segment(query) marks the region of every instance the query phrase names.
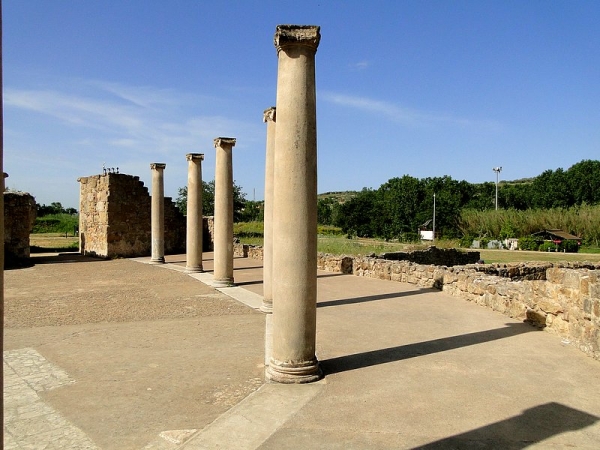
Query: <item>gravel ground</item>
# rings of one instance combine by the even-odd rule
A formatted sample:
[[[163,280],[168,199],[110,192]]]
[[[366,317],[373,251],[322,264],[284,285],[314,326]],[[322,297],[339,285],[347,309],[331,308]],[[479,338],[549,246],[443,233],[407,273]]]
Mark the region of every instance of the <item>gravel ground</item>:
[[[5,271],[5,328],[12,328],[73,325],[89,323],[144,321],[148,320],[186,318],[205,316],[251,314],[250,310],[241,304],[184,274],[162,268],[123,259],[107,260],[88,258],[75,254],[54,257],[33,258],[37,262],[34,267]]]
[[[35,404],[58,413],[64,422],[77,428],[102,449],[140,449],[159,438],[160,433],[170,430],[201,429],[263,384],[264,315],[240,303],[181,272],[125,259],[105,260],[86,257],[76,254],[63,254],[59,256],[32,256],[33,267],[5,271],[5,330],[4,351],[38,355],[73,380],[71,384],[39,393]],[[10,439],[25,448],[46,448],[51,438],[44,433],[32,435],[32,418],[15,411],[9,426]],[[61,448],[78,448],[74,442]],[[25,366],[32,367],[32,362],[24,361]]]

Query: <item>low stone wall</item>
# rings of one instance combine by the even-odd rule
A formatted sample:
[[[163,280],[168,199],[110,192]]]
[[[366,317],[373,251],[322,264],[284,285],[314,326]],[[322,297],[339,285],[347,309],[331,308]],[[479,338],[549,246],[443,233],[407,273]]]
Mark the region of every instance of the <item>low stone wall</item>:
[[[423,287],[440,289],[447,293],[476,303],[559,335],[593,358],[600,360],[600,266],[588,263],[560,264],[471,265],[450,267],[418,264],[406,261],[391,261],[366,257],[356,257],[353,261],[353,271],[354,275],[408,283]]]
[[[585,267],[555,264],[547,268],[543,277],[537,279],[513,280],[507,277],[492,275],[470,267],[450,268],[446,269],[443,275],[442,288],[445,292],[474,302],[517,319],[521,319],[562,337],[590,356],[600,360],[600,265],[589,264]]]
[[[36,215],[36,205],[34,197],[28,193],[12,191],[7,191],[3,193],[4,199],[4,258],[5,267],[8,268],[18,265],[30,257],[30,234],[34,226]]]
[[[333,272],[339,272],[380,279],[408,283],[422,287],[439,289],[449,294],[478,304],[558,335],[591,357],[600,360],[600,265],[586,262],[554,264],[550,263],[512,264],[471,264],[453,267],[419,264],[409,261],[385,259],[367,256],[342,256],[319,253],[318,258],[318,269]],[[241,247],[239,256],[262,258],[262,248],[237,245]]]
[[[241,257],[254,259],[263,261],[263,249],[261,246],[247,245],[249,244],[234,243],[233,252],[234,250],[234,257]]]
[[[413,262],[418,264],[452,266],[470,264],[476,263],[480,258],[480,253],[476,251],[462,251],[455,249],[440,249],[431,245],[428,249],[409,252],[397,252],[383,253],[379,258],[387,260],[400,260]]]

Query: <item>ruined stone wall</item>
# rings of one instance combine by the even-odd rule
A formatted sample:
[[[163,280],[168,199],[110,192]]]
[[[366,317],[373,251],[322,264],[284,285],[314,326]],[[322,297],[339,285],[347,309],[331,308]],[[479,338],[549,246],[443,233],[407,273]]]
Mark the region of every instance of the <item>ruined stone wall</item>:
[[[28,193],[11,191],[5,191],[4,196],[4,249],[5,267],[11,267],[19,261],[30,257],[30,234],[34,226],[36,215],[36,205],[34,197]]]
[[[454,296],[474,302],[516,319],[526,321],[537,327],[560,336],[564,342],[574,346],[593,358],[600,360],[600,264],[582,262],[562,263],[472,264],[453,267],[419,264],[410,261],[390,260],[367,256],[342,256],[318,253],[318,269],[333,272],[349,273],[354,275],[413,284],[425,288],[435,288]],[[260,247],[237,245],[242,248],[238,256],[260,255],[255,259],[262,259],[262,251]]]
[[[209,252],[214,250],[214,216],[203,216],[203,251]]]
[[[80,186],[80,251],[84,254],[89,254],[104,257],[129,257],[150,255],[151,247],[151,198],[147,189],[137,176],[109,173],[105,175],[97,175],[78,179]],[[170,198],[166,196],[164,209],[165,225],[165,253],[185,252],[185,218]]]
[[[431,245],[428,249],[409,252],[397,252],[383,253],[379,258],[389,260],[399,260],[410,261],[419,264],[428,264],[450,266],[473,264],[477,262],[480,258],[480,253],[476,251],[462,251],[455,249],[440,249]]]

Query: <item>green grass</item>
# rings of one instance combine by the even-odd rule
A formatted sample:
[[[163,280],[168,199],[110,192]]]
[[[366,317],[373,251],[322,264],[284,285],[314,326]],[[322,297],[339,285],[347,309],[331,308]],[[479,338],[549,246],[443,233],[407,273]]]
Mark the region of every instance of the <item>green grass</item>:
[[[64,251],[76,251],[79,247],[79,237],[73,237],[71,233],[67,238],[64,233],[39,233],[30,235],[30,248],[32,253]]]
[[[551,252],[529,251],[524,251],[518,250],[514,251],[506,250],[489,250],[480,250],[481,259],[486,263],[514,263],[540,261],[545,262],[578,261],[583,261],[600,262],[600,254],[586,253],[571,253]]]
[[[79,219],[78,215],[62,214],[52,214],[36,218],[32,233],[68,233],[73,235],[75,229],[79,224]]]
[[[337,255],[357,255],[380,254],[385,252],[404,251],[411,251],[428,248],[429,243],[421,244],[392,243],[373,239],[349,239],[337,236],[318,236],[317,248],[319,252]],[[478,250],[483,260],[487,263],[514,263],[540,261],[547,262],[574,261],[585,261],[600,262],[600,249],[593,248],[591,249],[582,249],[581,253],[569,253],[553,252],[494,250],[482,249]],[[458,248],[457,241],[453,240],[441,240],[434,243],[439,248]],[[241,243],[262,246],[263,242],[262,237],[241,237]],[[591,250],[589,253],[583,250]],[[461,249],[466,251],[469,249]]]

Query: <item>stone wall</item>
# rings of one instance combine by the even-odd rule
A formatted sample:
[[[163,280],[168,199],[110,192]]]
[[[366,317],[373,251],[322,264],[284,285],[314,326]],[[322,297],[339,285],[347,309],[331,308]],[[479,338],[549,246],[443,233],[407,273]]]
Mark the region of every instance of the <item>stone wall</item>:
[[[151,198],[147,189],[137,176],[109,173],[101,175],[79,178],[80,186],[80,253],[110,258],[119,257],[148,256],[151,250]],[[165,197],[164,213],[165,221],[165,254],[185,252],[185,232],[186,222],[184,217],[169,197]]]
[[[318,269],[333,272],[349,273],[354,275],[413,284],[425,288],[434,288],[489,308],[513,318],[525,321],[537,327],[558,335],[564,340],[595,359],[600,360],[600,264],[581,262],[566,263],[472,264],[450,267],[430,264],[426,265],[403,260],[387,260],[379,257],[365,256],[342,256],[318,253]],[[241,248],[239,255],[262,259],[262,251],[260,247],[236,245]]]
[[[209,252],[214,250],[214,216],[203,216],[203,251],[207,251]]]
[[[30,257],[30,234],[34,226],[36,215],[36,205],[34,197],[28,193],[11,191],[5,191],[4,196],[4,251],[5,267],[9,268],[19,264]]]
[[[450,266],[473,264],[477,262],[480,258],[480,253],[476,251],[462,251],[455,249],[440,249],[431,245],[428,249],[409,252],[397,252],[383,253],[379,258],[389,260],[400,260],[409,261],[420,264],[428,264]]]

